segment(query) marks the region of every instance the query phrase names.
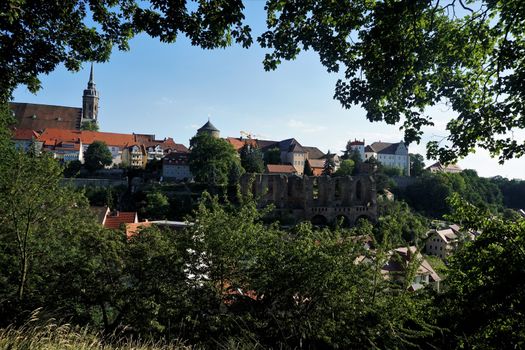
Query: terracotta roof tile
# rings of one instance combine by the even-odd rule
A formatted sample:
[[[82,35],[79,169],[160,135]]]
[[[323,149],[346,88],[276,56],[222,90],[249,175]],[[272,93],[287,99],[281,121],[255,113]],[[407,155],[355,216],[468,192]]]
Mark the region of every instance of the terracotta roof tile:
[[[266,172],[269,173],[280,173],[293,174],[297,173],[297,171],[293,166],[288,164],[278,165],[272,164],[268,164],[266,167]]]
[[[106,217],[104,227],[112,229],[119,229],[122,224],[137,223],[138,221],[137,212],[117,212],[115,213],[109,213]]]

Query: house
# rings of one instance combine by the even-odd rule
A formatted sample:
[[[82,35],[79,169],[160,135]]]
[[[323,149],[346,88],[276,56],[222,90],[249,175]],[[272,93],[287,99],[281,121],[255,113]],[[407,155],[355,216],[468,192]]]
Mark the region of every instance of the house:
[[[451,228],[446,228],[448,229],[436,230],[434,229],[427,232],[427,238],[425,246],[425,250],[428,255],[438,256],[443,259],[445,259],[452,254],[457,247],[458,243],[458,234]]]
[[[126,164],[134,168],[140,168],[144,169],[148,160],[148,156],[145,147],[141,144],[135,143],[133,144],[127,145],[123,148],[122,153],[122,163]]]
[[[417,250],[415,246],[396,248],[390,252],[386,262],[381,268],[381,272],[384,278],[395,282],[404,283],[407,269],[415,257],[418,266],[413,280],[408,289],[414,291],[422,288],[426,285],[431,285],[439,291],[439,283],[441,279],[428,262]]]
[[[323,172],[325,161],[325,159],[308,159],[307,161],[309,166],[312,171],[312,175],[315,176],[321,176]]]
[[[193,176],[190,170],[189,163],[189,152],[174,151],[168,154],[163,158],[162,169],[162,175],[163,179],[167,180],[184,181],[188,181],[192,180]]]
[[[298,173],[297,169],[293,166],[289,164],[278,164],[280,165],[274,164],[268,164],[267,163],[265,172],[269,174],[274,174],[293,175],[298,174]]]
[[[111,229],[119,229],[127,224],[138,223],[138,216],[136,212],[124,212],[116,211],[114,212],[108,211],[104,217],[102,224],[105,227]]]
[[[302,146],[296,139],[291,138],[280,141],[266,140],[261,140],[250,138],[246,139],[242,138],[235,138],[229,137],[224,139],[231,144],[238,151],[247,143],[251,144],[251,145],[260,149],[264,153],[265,153],[273,149],[278,149],[280,153],[280,160],[281,164],[292,165],[298,174],[302,175],[304,172],[304,168],[308,159],[321,159],[326,155],[316,147],[308,147]]]
[[[31,129],[22,129],[16,128],[12,131],[12,135],[11,139],[14,143],[16,149],[25,151],[29,151],[32,145],[39,151],[41,150],[42,146],[42,142],[39,142],[38,139],[40,135],[39,133]]]
[[[392,143],[383,142],[379,141],[365,147],[364,151],[365,155],[364,159],[365,161],[373,157],[383,165],[402,169],[404,175],[410,176],[410,159],[408,149],[404,142]]]
[[[349,141],[346,147],[353,151],[357,151],[361,158],[361,160],[365,160],[365,142],[364,138],[363,141],[359,141],[356,139],[353,140],[355,141]]]
[[[96,141],[105,142],[112,155],[113,160],[113,164],[120,164],[122,161],[122,154],[124,150],[128,145],[135,144],[135,137],[131,134],[126,134],[90,131],[69,130],[46,128],[37,140],[43,142],[43,148],[56,154],[60,154],[59,150],[63,147],[64,143],[69,148],[73,143],[75,149],[78,148],[78,160],[82,161],[83,160],[82,156],[89,146],[91,144]]]
[[[439,162],[437,162],[426,168],[426,169],[433,173],[441,172],[448,173],[461,173],[462,169],[456,164],[452,164],[444,165]]]

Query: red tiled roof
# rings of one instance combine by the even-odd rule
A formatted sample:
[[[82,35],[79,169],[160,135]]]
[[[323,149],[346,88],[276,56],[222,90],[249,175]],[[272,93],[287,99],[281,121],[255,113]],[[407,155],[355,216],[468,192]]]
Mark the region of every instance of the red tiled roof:
[[[354,140],[355,141],[351,141],[349,144],[352,146],[364,145],[365,144],[364,141],[360,141]]]
[[[126,145],[135,143],[134,135],[130,134],[124,134],[103,132],[91,131],[65,130],[52,128],[48,128],[39,136],[39,141],[43,141],[45,145],[50,145],[64,141],[77,142],[81,140],[83,144],[89,145],[95,141],[103,141],[109,146],[125,147]]]
[[[228,137],[224,139],[231,144],[234,148],[237,152],[238,151],[244,146],[244,142],[237,138],[232,137]]]
[[[150,227],[153,223],[145,221],[147,222],[131,223],[125,223],[126,237],[129,239],[139,233],[140,230],[144,228]]]
[[[118,212],[113,214],[111,213],[107,215],[105,220],[104,227],[112,229],[119,229],[122,224],[137,223],[138,221],[137,212]]]
[[[224,139],[231,144],[235,149],[237,151],[239,151],[245,144],[249,144],[255,147],[259,146],[258,145],[258,141],[254,139],[243,139],[231,137],[228,137]]]
[[[17,121],[17,127],[23,129],[33,129],[31,130],[41,131],[47,128],[70,129],[79,129],[82,113],[82,108],[26,103],[15,103],[13,102],[9,104],[11,109],[14,113]]]
[[[268,164],[266,167],[266,172],[269,173],[286,173],[293,174],[297,173],[297,171],[292,165],[286,164],[282,165]]]

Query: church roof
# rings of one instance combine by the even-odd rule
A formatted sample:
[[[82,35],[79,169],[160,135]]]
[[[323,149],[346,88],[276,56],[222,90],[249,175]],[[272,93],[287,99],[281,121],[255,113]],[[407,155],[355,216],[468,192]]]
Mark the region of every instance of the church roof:
[[[199,131],[219,131],[208,119],[208,122],[202,126],[202,127],[197,130]]]
[[[82,108],[39,104],[11,102],[9,105],[17,121],[16,127],[20,129],[30,129],[41,133],[45,128],[68,129],[75,129],[79,131],[82,114]]]

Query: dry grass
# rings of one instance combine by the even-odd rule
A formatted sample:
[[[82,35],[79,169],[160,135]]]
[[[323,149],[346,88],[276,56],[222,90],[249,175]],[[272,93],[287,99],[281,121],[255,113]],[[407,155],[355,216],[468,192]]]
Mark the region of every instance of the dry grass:
[[[66,350],[70,349],[79,350],[95,349],[114,350],[184,350],[190,348],[179,343],[171,344],[165,344],[160,342],[144,341],[120,337],[114,334],[103,339],[99,333],[92,332],[86,327],[75,327],[68,324],[59,324],[53,320],[49,320],[43,323],[38,319],[38,309],[32,315],[28,322],[20,327],[8,327],[0,330],[0,349],[5,350]]]

